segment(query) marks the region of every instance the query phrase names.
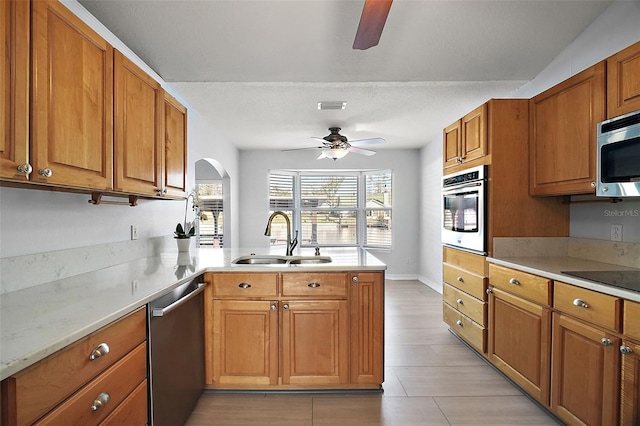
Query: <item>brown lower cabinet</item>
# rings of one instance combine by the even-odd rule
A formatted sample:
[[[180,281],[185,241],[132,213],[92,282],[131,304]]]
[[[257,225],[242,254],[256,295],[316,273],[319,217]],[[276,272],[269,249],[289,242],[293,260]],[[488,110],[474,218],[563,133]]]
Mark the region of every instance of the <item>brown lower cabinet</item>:
[[[281,388],[304,389],[320,388],[324,389],[343,388],[378,389],[383,381],[383,273],[310,272],[306,273],[217,273],[207,274],[208,287],[205,308],[208,313],[205,318],[206,384],[210,389],[274,389]]]
[[[551,310],[547,307],[525,300],[493,287],[489,296],[489,341],[488,356],[490,361],[528,393],[544,405],[549,405],[550,352],[551,346]]]
[[[620,348],[622,355],[621,396],[621,403],[620,424],[623,426],[636,426],[640,424],[640,344],[625,340]]]
[[[559,313],[553,313],[553,343],[551,393],[551,409],[561,419],[571,425],[613,425],[618,424],[620,361],[619,347],[621,339],[609,332]]]

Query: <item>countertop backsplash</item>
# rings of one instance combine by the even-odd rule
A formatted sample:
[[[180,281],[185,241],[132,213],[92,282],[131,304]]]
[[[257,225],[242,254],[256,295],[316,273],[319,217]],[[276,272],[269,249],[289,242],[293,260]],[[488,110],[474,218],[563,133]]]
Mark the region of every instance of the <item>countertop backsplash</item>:
[[[93,271],[138,259],[157,255],[166,247],[176,247],[172,235],[167,236],[113,243],[26,255],[0,259],[0,294],[11,292]]]
[[[640,243],[622,242],[570,237],[533,237],[511,238],[501,237],[494,239],[494,258],[535,257],[571,257],[612,264],[636,268],[640,268]]]

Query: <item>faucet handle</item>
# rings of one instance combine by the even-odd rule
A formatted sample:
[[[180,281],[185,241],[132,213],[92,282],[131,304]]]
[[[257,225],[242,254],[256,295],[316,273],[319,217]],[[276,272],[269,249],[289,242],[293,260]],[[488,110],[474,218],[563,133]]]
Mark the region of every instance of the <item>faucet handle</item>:
[[[319,246],[316,246],[315,249],[315,254],[316,256],[320,256],[320,250]]]

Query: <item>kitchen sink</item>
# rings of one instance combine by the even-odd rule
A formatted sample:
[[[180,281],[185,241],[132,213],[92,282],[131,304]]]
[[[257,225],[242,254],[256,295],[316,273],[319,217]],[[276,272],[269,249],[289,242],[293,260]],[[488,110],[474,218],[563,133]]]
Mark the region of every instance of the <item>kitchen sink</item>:
[[[290,264],[295,265],[318,264],[331,263],[332,261],[331,257],[327,256],[289,256],[267,255],[253,255],[242,256],[233,260],[231,263],[241,265],[271,265],[269,264],[281,265]]]

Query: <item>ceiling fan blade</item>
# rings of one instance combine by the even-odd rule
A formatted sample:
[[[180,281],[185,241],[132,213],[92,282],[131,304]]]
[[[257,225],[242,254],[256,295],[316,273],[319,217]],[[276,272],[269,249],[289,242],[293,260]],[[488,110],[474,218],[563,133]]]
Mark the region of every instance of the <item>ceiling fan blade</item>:
[[[382,138],[371,138],[369,139],[365,139],[349,141],[350,146],[351,145],[360,146],[365,146],[383,143],[387,142]]]
[[[393,0],[365,0],[365,2],[360,20],[353,45],[353,49],[365,50],[378,44]]]
[[[348,148],[348,151],[353,153],[358,154],[369,156],[375,155],[377,153],[376,152],[371,150],[359,148],[351,146],[352,147]]]
[[[319,147],[308,147],[302,148],[284,149],[280,151],[291,151],[304,150],[319,149],[323,149],[326,147],[322,146],[317,146]]]

